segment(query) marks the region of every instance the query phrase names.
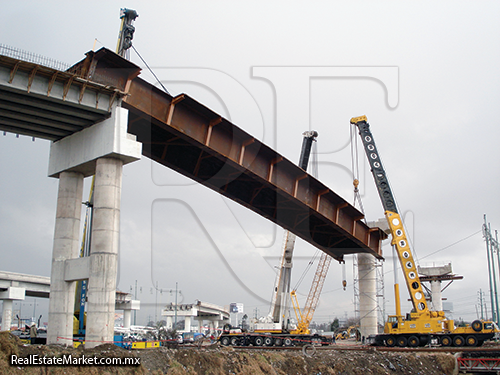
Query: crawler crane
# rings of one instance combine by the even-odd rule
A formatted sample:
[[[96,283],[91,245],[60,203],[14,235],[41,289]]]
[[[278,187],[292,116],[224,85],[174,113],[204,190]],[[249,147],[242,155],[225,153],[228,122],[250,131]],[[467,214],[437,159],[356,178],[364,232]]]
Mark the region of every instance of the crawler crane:
[[[222,345],[261,346],[291,346],[311,343],[318,344],[328,344],[331,340],[325,337],[310,333],[308,328],[318,300],[321,289],[314,294],[310,294],[303,314],[297,304],[295,291],[290,292],[291,274],[293,253],[296,235],[285,230],[283,252],[279,274],[278,274],[271,304],[271,310],[269,316],[258,322],[251,328],[251,332],[244,332],[240,329],[226,325],[223,332],[219,339]],[[301,153],[298,165],[306,172],[312,145],[318,135],[317,131],[306,131],[304,135]],[[288,314],[290,297],[291,295],[298,322],[297,328],[291,323]],[[331,259],[328,255],[324,254],[327,258],[323,263],[329,265]],[[317,290],[318,285],[322,286],[324,282],[314,282]],[[326,266],[325,276],[328,269]],[[310,302],[311,295],[313,298]]]
[[[480,346],[486,340],[493,338],[498,328],[492,321],[474,320],[471,325],[455,328],[454,321],[446,318],[443,311],[430,311],[423,292],[420,280],[402,221],[397,209],[395,200],[378,153],[366,116],[352,118],[350,122],[358,127],[363,144],[379,194],[382,202],[392,238],[391,244],[396,251],[404,276],[413,307],[413,311],[404,317],[401,313],[399,287],[395,269],[395,287],[396,315],[389,316],[384,328],[384,333],[368,337],[370,343],[380,346],[416,347],[425,345],[429,343],[444,346]]]

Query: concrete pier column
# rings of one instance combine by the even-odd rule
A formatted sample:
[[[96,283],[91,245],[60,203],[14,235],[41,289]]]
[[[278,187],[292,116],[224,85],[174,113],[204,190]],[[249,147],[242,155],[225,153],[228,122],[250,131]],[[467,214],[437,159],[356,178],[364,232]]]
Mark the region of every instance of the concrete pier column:
[[[3,302],[2,324],[2,331],[10,331],[11,324],[12,322],[12,318],[13,300],[9,299],[4,299]]]
[[[185,324],[184,331],[186,332],[190,332],[191,330],[191,316],[186,316],[185,319]]]
[[[361,254],[356,255],[358,256],[358,273],[359,285],[360,307],[360,328],[361,336],[366,339],[367,337],[378,333],[377,316],[376,277],[375,258],[369,254]]]
[[[213,321],[214,336],[218,337],[219,333],[219,320],[217,320]]]
[[[74,281],[68,282],[64,281],[65,261],[78,257],[80,246],[79,238],[83,188],[83,174],[75,172],[62,172],[59,176],[59,182],[52,259],[47,340],[48,344],[60,344],[72,347],[73,327],[73,317],[76,285]]]
[[[443,311],[442,298],[441,285],[441,281],[437,280],[433,280],[430,282],[431,286],[431,298],[434,312],[435,311]]]
[[[119,245],[120,205],[123,162],[119,159],[109,158],[99,158],[96,163],[94,195],[94,205],[88,293],[86,336],[86,348],[91,348],[113,340],[115,311],[118,256]]]
[[[203,332],[203,322],[204,322],[203,318],[202,318],[198,320],[198,332],[201,333]]]
[[[123,328],[127,328],[127,329],[131,327],[131,320],[132,310],[124,310],[123,327]]]
[[[172,329],[173,327],[173,320],[171,316],[167,316],[166,319],[166,329]]]

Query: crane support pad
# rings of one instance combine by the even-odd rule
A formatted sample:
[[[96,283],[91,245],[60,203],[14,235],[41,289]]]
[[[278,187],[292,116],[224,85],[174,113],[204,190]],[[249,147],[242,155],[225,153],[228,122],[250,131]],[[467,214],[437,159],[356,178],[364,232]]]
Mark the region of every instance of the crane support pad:
[[[173,97],[137,76],[128,61],[104,48],[96,52],[87,52],[87,58],[75,66],[75,70],[100,83],[104,83],[126,92],[122,107],[129,109],[129,125],[128,132],[137,136],[137,141],[143,143],[143,155],[192,179],[239,203],[300,237],[338,260],[342,260],[345,254],[360,253],[369,253],[381,259],[381,241],[387,237],[380,228],[370,228],[362,220],[364,215],[338,195],[302,169],[221,116],[185,94]]]

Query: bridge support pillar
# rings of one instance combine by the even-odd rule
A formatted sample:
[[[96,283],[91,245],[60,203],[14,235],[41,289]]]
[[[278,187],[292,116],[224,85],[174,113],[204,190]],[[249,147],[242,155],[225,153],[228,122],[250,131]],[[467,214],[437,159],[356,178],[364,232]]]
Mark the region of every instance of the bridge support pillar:
[[[59,178],[59,183],[52,260],[50,292],[47,343],[52,344],[72,345],[73,329],[73,319],[76,281],[67,282],[64,277],[65,265],[66,260],[78,257],[80,246],[79,237],[84,175],[77,172],[61,172]]]
[[[113,158],[99,158],[96,163],[94,194],[94,204],[89,277],[87,309],[86,348],[91,348],[113,339],[114,333],[114,327],[118,255],[119,244],[120,204],[123,161]]]
[[[12,321],[12,316],[13,300],[8,299],[4,299],[3,302],[2,324],[2,327],[1,327],[3,331],[10,331],[10,329]]]
[[[2,325],[2,331],[9,331],[11,326],[12,320],[13,300],[24,300],[25,298],[26,289],[22,287],[14,286],[9,286],[6,291],[0,292],[0,300],[3,300]],[[16,284],[16,282],[12,282],[12,284]]]
[[[360,328],[361,336],[366,339],[369,335],[374,335],[378,333],[377,316],[376,276],[375,259],[371,254],[360,253],[358,255],[358,273],[359,287],[360,309]]]
[[[129,329],[131,326],[131,320],[132,310],[124,310],[123,324],[123,328],[125,328]]]
[[[185,319],[185,323],[184,332],[190,332],[191,330],[191,321],[192,317],[190,316],[186,316]]]

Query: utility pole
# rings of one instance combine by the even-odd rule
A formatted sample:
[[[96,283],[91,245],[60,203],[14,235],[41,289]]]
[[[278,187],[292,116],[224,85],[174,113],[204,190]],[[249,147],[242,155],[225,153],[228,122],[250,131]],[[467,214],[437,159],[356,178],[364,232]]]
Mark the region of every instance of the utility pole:
[[[482,289],[480,289],[479,294],[480,311],[481,311],[480,319],[483,320],[484,320],[484,316],[483,301],[483,294]]]
[[[134,300],[137,300],[137,280],[135,280],[135,287]],[[134,325],[136,325],[136,318],[137,310],[134,310]]]
[[[157,301],[158,295],[157,297],[158,293],[158,281],[156,282],[155,295],[155,325],[157,322],[157,310],[158,306]]]
[[[500,323],[499,308],[495,267],[494,248],[497,250],[498,263],[500,267],[500,255],[498,255],[498,242],[492,238],[491,232],[491,228],[489,223],[487,223],[486,215],[484,215],[483,233],[486,243],[488,262],[489,279],[490,293],[492,313],[492,320],[498,324]]]
[[[177,324],[177,300],[178,288],[178,284],[176,281],[176,285],[175,300],[175,307],[174,309],[175,313],[174,326],[174,330],[176,330]]]

